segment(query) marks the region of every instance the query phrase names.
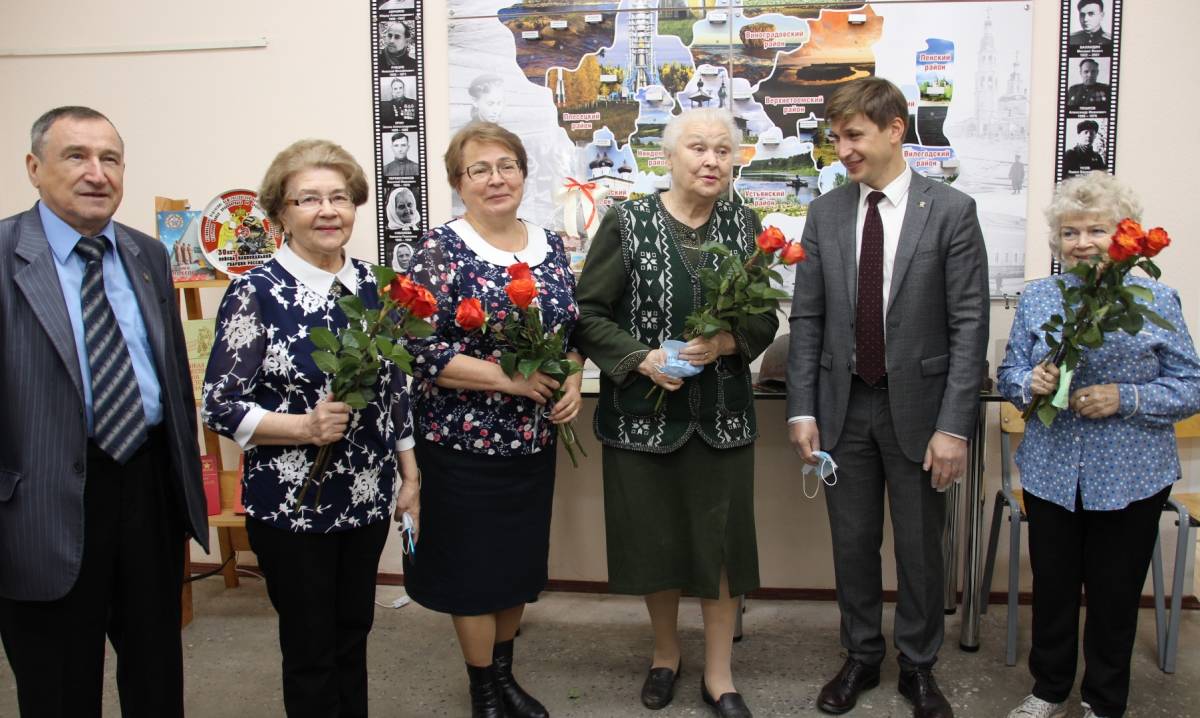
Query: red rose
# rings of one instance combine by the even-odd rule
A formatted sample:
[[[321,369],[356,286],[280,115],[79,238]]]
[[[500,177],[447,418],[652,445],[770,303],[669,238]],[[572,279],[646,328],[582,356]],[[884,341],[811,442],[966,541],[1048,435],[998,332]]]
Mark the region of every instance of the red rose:
[[[529,265],[523,262],[518,262],[511,265],[506,269],[511,279],[515,280],[531,278],[531,273]]]
[[[775,227],[771,226],[764,229],[758,236],[756,241],[759,248],[765,253],[772,254],[782,248],[788,243],[782,231]]]
[[[1143,242],[1145,238],[1145,233],[1137,222],[1127,218],[1120,222],[1111,240],[1108,250],[1109,257],[1113,260],[1119,262],[1141,254],[1143,250]]]
[[[419,318],[427,318],[433,315],[437,309],[437,300],[429,290],[422,286],[417,285],[415,295],[408,306],[409,309],[413,315]]]
[[[1143,243],[1143,256],[1150,258],[1156,256],[1159,252],[1170,244],[1170,238],[1167,232],[1161,227],[1157,227],[1150,230],[1147,234]]]
[[[416,295],[418,285],[405,275],[399,275],[389,284],[388,289],[390,297],[399,305],[404,307],[408,307]]]
[[[537,283],[529,277],[515,279],[508,284],[505,290],[514,305],[523,310],[528,308],[532,301],[537,296]]]
[[[781,261],[786,265],[793,265],[797,263],[802,262],[806,259],[806,254],[800,242],[789,242],[783,249],[779,256]]]
[[[456,311],[455,321],[457,325],[465,330],[470,331],[480,328],[483,324],[485,320],[485,315],[479,299],[475,298],[462,299]]]

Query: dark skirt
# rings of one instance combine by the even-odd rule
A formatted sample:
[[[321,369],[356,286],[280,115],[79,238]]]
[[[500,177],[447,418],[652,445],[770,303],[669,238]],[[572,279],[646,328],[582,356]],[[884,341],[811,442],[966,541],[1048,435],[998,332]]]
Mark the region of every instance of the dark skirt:
[[[725,567],[731,596],[742,595],[759,587],[759,577],[753,494],[754,446],[715,450],[695,435],[681,449],[665,454],[632,451],[605,446],[602,452],[609,578],[611,592],[641,595],[674,588],[702,598],[718,598],[721,567]]]
[[[550,524],[555,475],[555,452],[552,447],[535,454],[513,457],[492,456],[451,449],[417,438],[415,452],[422,474],[420,534],[414,557],[404,559],[405,588],[414,601],[431,610],[457,615],[483,615],[533,601],[546,586]]]

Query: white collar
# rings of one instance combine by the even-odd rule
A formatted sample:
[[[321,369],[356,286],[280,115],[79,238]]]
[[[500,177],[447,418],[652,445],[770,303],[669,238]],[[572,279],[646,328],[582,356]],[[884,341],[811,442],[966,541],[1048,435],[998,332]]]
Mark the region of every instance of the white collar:
[[[346,254],[342,268],[334,274],[316,267],[302,258],[292,250],[289,243],[285,243],[275,254],[275,260],[302,284],[318,294],[329,294],[335,280],[339,281],[352,295],[357,293],[358,278],[353,263]]]
[[[448,225],[479,258],[502,267],[507,267],[517,262],[523,262],[532,267],[540,264],[550,252],[546,230],[537,225],[521,220],[525,226],[527,234],[527,243],[523,249],[514,253],[497,248],[488,242],[462,217],[451,221]]]
[[[899,207],[910,187],[912,176],[912,170],[907,168],[881,190],[889,201],[895,207]],[[860,190],[859,205],[865,205],[868,196],[874,189],[864,184],[860,184]]]

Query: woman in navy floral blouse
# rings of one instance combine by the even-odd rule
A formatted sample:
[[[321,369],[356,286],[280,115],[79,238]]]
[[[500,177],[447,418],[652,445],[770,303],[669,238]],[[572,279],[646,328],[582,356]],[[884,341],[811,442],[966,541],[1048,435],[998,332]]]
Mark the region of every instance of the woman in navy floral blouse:
[[[1029,421],[1017,456],[1029,525],[1029,550],[1033,581],[1033,643],[1028,664],[1035,681],[1031,694],[1009,714],[1010,718],[1063,716],[1076,674],[1080,588],[1084,586],[1088,599],[1083,641],[1085,672],[1081,689],[1085,718],[1120,718],[1126,709],[1140,595],[1159,530],[1159,516],[1180,469],[1173,425],[1200,410],[1200,361],[1183,319],[1178,292],[1159,282],[1129,275],[1125,282],[1148,289],[1154,295],[1149,307],[1176,327],[1172,332],[1148,323],[1134,336],[1121,331],[1105,334],[1103,346],[1085,351],[1071,381],[1070,410],[1061,412],[1048,429],[1039,421]],[[1109,174],[1094,172],[1060,184],[1048,213],[1051,246],[1066,267],[1106,253],[1118,221],[1126,217],[1140,219],[1141,205],[1131,191]],[[1052,394],[1059,386],[1059,371],[1039,364],[1049,351],[1041,325],[1064,310],[1057,280],[1077,285],[1079,278],[1068,274],[1030,282],[1022,295],[1010,333],[1007,355],[998,372],[1000,392],[1020,408],[1027,407],[1034,394]]]
[[[375,398],[359,411],[342,402],[326,401],[330,379],[314,364],[309,329],[322,326],[336,333],[349,323],[336,301],[343,294],[357,294],[367,307],[379,306],[378,289],[369,264],[348,258],[344,250],[354,224],[356,209],[369,196],[365,173],[342,147],[323,140],[303,140],[277,154],[264,179],[258,198],[271,220],[281,226],[288,241],[272,260],[232,281],[220,306],[216,337],[205,376],[203,418],[206,424],[244,448],[243,498],[250,542],[265,576],[271,601],[278,612],[285,708],[289,716],[367,715],[366,644],[372,624],[378,561],[387,538],[393,502],[397,513],[419,514],[419,488],[406,379],[400,368],[384,360],[375,385]],[[308,490],[301,504],[297,497],[321,445],[334,445],[320,491]]]
[[[501,350],[492,333],[466,332],[454,323],[460,300],[477,297],[488,314],[498,321],[515,308],[505,292],[508,266],[520,261],[530,266],[547,332],[564,327],[569,338],[578,316],[573,279],[560,237],[554,233],[518,219],[528,161],[519,138],[493,123],[469,123],[452,138],[444,160],[449,180],[467,208],[464,216],[432,230],[413,258],[411,277],[438,296],[438,310],[430,319],[436,330],[428,339],[407,342],[414,359],[413,409],[417,456],[424,474],[424,529],[416,553],[405,561],[406,588],[413,599],[430,609],[451,614],[470,677],[473,716],[545,717],[546,709],[517,685],[512,676],[513,643],[526,603],[536,600],[546,583],[550,517],[555,474],[556,424],[572,420],[580,409],[580,373],[567,378],[562,399],[549,403],[559,383],[540,372],[527,379],[507,376],[498,363]],[[582,363],[577,352],[567,355]]]

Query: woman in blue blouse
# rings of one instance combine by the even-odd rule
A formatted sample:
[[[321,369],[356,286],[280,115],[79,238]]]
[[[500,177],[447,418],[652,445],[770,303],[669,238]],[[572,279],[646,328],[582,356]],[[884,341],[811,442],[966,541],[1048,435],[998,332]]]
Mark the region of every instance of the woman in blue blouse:
[[[385,360],[374,385],[376,397],[359,411],[342,402],[326,401],[330,379],[314,364],[309,329],[322,326],[336,333],[349,322],[335,301],[344,294],[357,294],[367,306],[378,306],[378,288],[369,264],[349,258],[344,250],[354,225],[356,208],[367,200],[368,188],[363,168],[341,147],[323,140],[302,140],[279,152],[264,176],[258,199],[272,221],[283,229],[287,242],[270,262],[232,280],[219,309],[217,332],[203,385],[203,419],[209,427],[235,440],[245,450],[243,491],[248,537],[265,576],[271,601],[278,613],[285,709],[290,717],[367,716],[366,646],[373,619],[377,565],[387,537],[393,502],[397,513],[419,514],[419,476],[413,450],[412,426],[405,377],[398,367]],[[297,498],[321,445],[333,445],[320,492],[308,490],[302,503]]]
[[[493,332],[465,331],[455,324],[456,309],[462,299],[477,298],[493,321],[516,309],[504,290],[509,280],[507,268],[518,261],[529,265],[546,331],[562,329],[568,338],[577,320],[573,278],[560,236],[517,218],[527,172],[527,154],[519,138],[497,124],[473,122],[454,135],[444,158],[448,179],[466,207],[464,216],[432,230],[411,261],[412,280],[429,288],[439,300],[432,337],[407,343],[414,357],[413,413],[417,456],[424,472],[424,530],[415,555],[404,562],[408,595],[425,607],[451,615],[469,673],[473,716],[546,717],[546,709],[517,685],[512,676],[513,643],[526,603],[535,601],[546,585],[549,531],[555,473],[556,425],[574,419],[580,407],[580,373],[567,378],[562,399],[550,401],[559,383],[540,372],[527,379],[507,376],[498,363],[502,350]],[[579,354],[569,350],[568,356],[581,362]]]
[[[1076,669],[1081,585],[1089,598],[1083,640],[1085,671],[1081,690],[1086,718],[1120,718],[1126,709],[1139,599],[1158,532],[1158,520],[1171,486],[1180,474],[1173,424],[1200,410],[1200,361],[1185,325],[1177,292],[1164,284],[1131,274],[1126,281],[1152,291],[1154,299],[1149,307],[1175,326],[1171,332],[1148,323],[1133,337],[1121,331],[1105,334],[1103,347],[1085,351],[1071,383],[1069,411],[1062,411],[1049,428],[1033,419],[1016,454],[1029,522],[1029,550],[1033,579],[1033,641],[1029,661],[1034,690],[1009,714],[1010,718],[1064,716]],[[1130,189],[1108,174],[1094,172],[1061,183],[1047,212],[1051,246],[1067,268],[1096,256],[1105,257],[1119,219],[1140,219],[1141,205]],[[1034,394],[1051,394],[1059,388],[1058,368],[1041,364],[1049,349],[1041,325],[1063,310],[1058,280],[1077,284],[1074,274],[1031,281],[1020,299],[1010,334],[1006,357],[999,371],[1000,392],[1021,409],[1029,405]]]

